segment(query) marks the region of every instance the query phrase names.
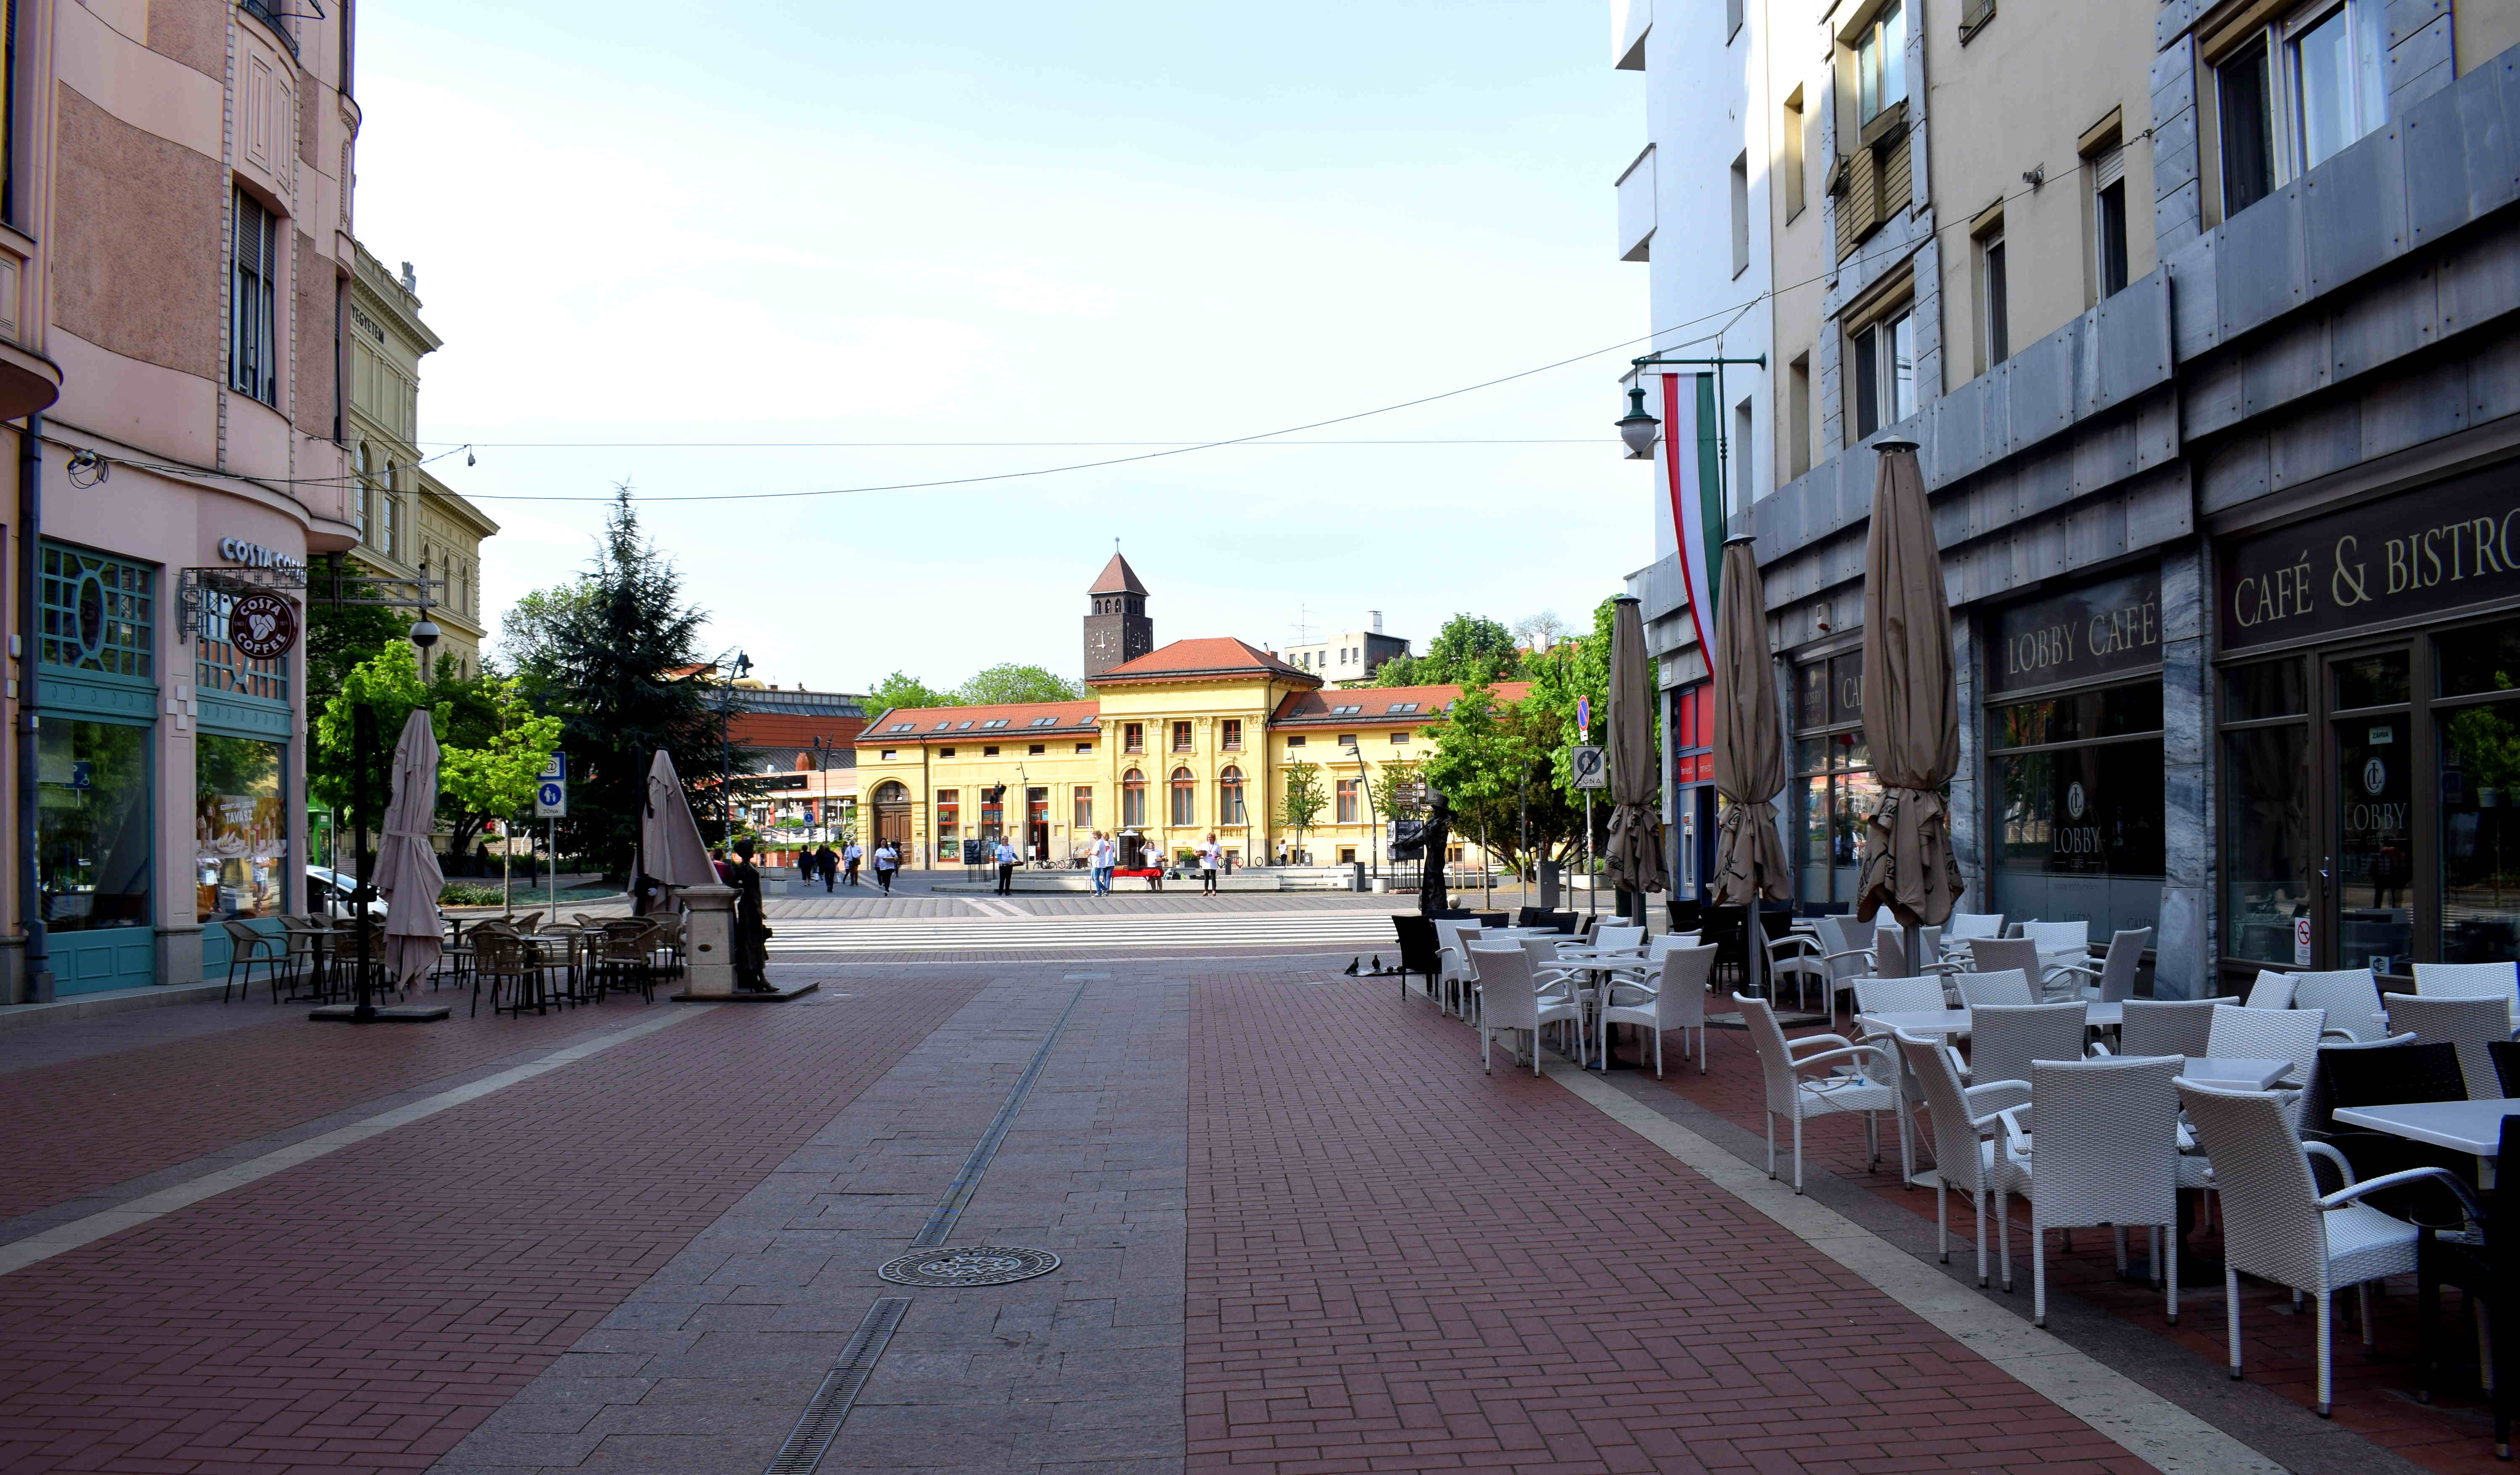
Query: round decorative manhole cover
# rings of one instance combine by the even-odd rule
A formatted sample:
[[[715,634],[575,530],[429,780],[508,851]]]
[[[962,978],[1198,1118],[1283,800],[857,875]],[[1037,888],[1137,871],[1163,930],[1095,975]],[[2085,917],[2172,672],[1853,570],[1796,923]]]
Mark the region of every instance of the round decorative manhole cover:
[[[1059,1256],[1047,1250],[994,1246],[974,1246],[930,1249],[901,1256],[880,1266],[878,1275],[887,1281],[912,1286],[945,1287],[1000,1285],[1034,1277],[1059,1268]]]

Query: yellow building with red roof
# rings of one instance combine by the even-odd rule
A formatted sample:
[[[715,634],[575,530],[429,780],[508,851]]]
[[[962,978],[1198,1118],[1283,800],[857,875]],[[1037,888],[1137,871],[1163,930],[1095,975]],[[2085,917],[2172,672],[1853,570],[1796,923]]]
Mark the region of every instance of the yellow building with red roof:
[[[1424,727],[1461,693],[1452,686],[1325,691],[1322,679],[1241,640],[1217,636],[1154,645],[1142,582],[1116,553],[1091,590],[1085,636],[1088,698],[1075,701],[887,710],[874,718],[856,739],[865,836],[894,840],[911,868],[960,867],[967,847],[1009,837],[1028,856],[1062,865],[1085,851],[1095,830],[1121,836],[1126,865],[1137,851],[1176,858],[1213,832],[1237,866],[1278,864],[1305,851],[1318,865],[1373,859],[1379,852],[1372,782],[1386,763],[1420,761],[1433,751]],[[1301,835],[1280,823],[1290,772],[1313,764],[1327,805]],[[1500,700],[1519,699],[1527,685],[1500,684]]]

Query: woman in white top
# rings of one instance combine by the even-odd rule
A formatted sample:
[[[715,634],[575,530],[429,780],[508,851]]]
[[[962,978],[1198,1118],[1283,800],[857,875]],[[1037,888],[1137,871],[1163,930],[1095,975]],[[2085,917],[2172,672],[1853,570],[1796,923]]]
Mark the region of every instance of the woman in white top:
[[[1217,895],[1217,876],[1222,861],[1222,852],[1216,835],[1211,831],[1197,849],[1203,895]]]

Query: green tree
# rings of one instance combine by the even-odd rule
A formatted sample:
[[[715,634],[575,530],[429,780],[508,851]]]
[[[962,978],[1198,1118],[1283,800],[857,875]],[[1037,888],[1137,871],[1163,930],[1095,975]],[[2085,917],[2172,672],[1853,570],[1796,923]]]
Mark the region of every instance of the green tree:
[[[720,755],[717,716],[707,688],[688,672],[701,661],[698,644],[705,613],[683,601],[680,572],[644,537],[626,486],[608,517],[585,596],[570,600],[552,624],[545,703],[563,720],[562,743],[571,762],[570,814],[560,829],[575,853],[599,860],[610,874],[626,874],[646,802],[646,777],[653,752],[668,751],[687,787],[717,771]],[[694,808],[704,816],[714,808],[702,801]]]
[[[1395,759],[1384,763],[1372,773],[1369,784],[1369,792],[1378,817],[1385,822],[1419,817],[1426,808],[1421,798],[1425,765],[1422,760]]]
[[[392,749],[411,711],[430,704],[407,647],[381,651],[350,668],[341,679],[339,689],[324,705],[315,722],[308,766],[308,787],[312,796],[337,812],[357,811],[363,792],[371,820],[380,820],[389,791]],[[355,712],[363,706],[375,712],[375,743],[364,768],[355,761]]]
[[[1531,660],[1527,673],[1533,687],[1527,701],[1534,722],[1530,736],[1550,755],[1552,782],[1581,807],[1581,795],[1573,787],[1569,747],[1580,744],[1598,744],[1606,741],[1611,624],[1615,613],[1615,597],[1604,600],[1595,608],[1592,633],[1577,642],[1560,641],[1545,655]],[[1579,700],[1590,698],[1590,727],[1578,724]]]
[[[549,589],[527,592],[502,614],[498,653],[500,663],[506,671],[524,680],[529,691],[540,692],[555,680],[562,664],[565,634],[582,623],[601,594],[592,579],[583,576]]]
[[[525,698],[520,680],[486,677],[465,684],[486,712],[468,713],[447,725],[449,739],[459,735],[454,730],[472,726],[468,745],[442,745],[440,763],[440,813],[451,813],[458,823],[449,853],[461,853],[472,834],[492,821],[506,822],[519,817],[534,797],[539,775],[561,743],[562,723],[560,717],[536,714]],[[503,887],[508,858],[503,849]]]
[[[1455,834],[1479,840],[1485,849],[1495,849],[1501,837],[1514,834],[1513,819],[1527,748],[1512,727],[1505,720],[1489,682],[1473,674],[1448,711],[1426,731],[1435,743],[1435,752],[1423,762],[1424,778],[1444,795],[1452,811]]]
[[[1465,685],[1474,678],[1486,682],[1512,679],[1523,673],[1513,633],[1495,619],[1459,612],[1438,631],[1423,655],[1393,658],[1376,671],[1375,686],[1386,687],[1443,684]]]
[[[1082,684],[1068,681],[1038,665],[1008,663],[987,668],[968,679],[953,693],[955,702],[968,705],[1050,702],[1079,699],[1085,694]]]
[[[349,568],[339,567],[338,582],[331,576],[338,560],[328,560],[327,566],[312,571],[305,613],[304,667],[308,710],[319,711],[329,699],[339,693],[350,670],[386,648],[400,649],[407,664],[412,663],[409,632],[417,612],[382,604],[341,603],[336,601],[381,598],[376,586]]]
[[[921,708],[954,705],[957,699],[953,693],[936,691],[916,678],[896,669],[876,687],[871,695],[870,717],[896,708]]]
[[[1297,762],[1287,769],[1281,800],[1279,823],[1282,827],[1294,831],[1296,849],[1303,849],[1303,836],[1315,824],[1328,802],[1320,766],[1309,762]]]

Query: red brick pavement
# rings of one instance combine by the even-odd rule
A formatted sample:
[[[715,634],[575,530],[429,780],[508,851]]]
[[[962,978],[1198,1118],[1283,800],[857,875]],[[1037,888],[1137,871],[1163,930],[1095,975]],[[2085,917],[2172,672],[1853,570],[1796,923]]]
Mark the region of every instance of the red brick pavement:
[[[2415,1403],[2410,1360],[2414,1346],[2412,1278],[2403,1276],[2376,1304],[2380,1360],[2365,1360],[2358,1329],[2338,1321],[2333,1419],[2343,1426],[2427,1468],[2465,1475],[2509,1468],[2492,1457],[2490,1419],[2475,1398],[2442,1393],[2430,1407]],[[2223,1286],[2191,1286],[2182,1291],[2181,1322],[2169,1324],[2160,1294],[2149,1287],[2117,1280],[2111,1237],[2102,1230],[2078,1235],[2076,1252],[2063,1253],[2060,1236],[2050,1236],[2050,1295],[2073,1294],[2179,1343],[2198,1357],[2200,1373],[2218,1376],[2228,1361]],[[2244,1376],[2308,1408],[2315,1399],[2315,1319],[2292,1312],[2289,1292],[2245,1278],[2242,1283]],[[1672,1069],[1662,1085],[1754,1134],[1761,1133],[1761,1070],[1746,1032],[1710,1029],[1709,1075]],[[1884,1168],[1867,1173],[1861,1116],[1819,1118],[1805,1126],[1806,1174],[1822,1169],[1872,1187],[1881,1197],[1930,1221],[1934,1211],[1932,1192],[1899,1187],[1894,1139],[1884,1127]],[[2012,1210],[2017,1293],[2029,1295],[2027,1209],[2016,1201]],[[1953,1198],[1954,1259],[1972,1255],[1973,1219],[1965,1198]],[[2208,1231],[2190,1241],[2197,1250],[2220,1256],[2219,1233]],[[1918,1161],[1930,1164],[1930,1140],[1919,1116]],[[2454,1299],[2446,1314],[2458,1316]]]
[[[1386,987],[1201,982],[1194,992],[1191,1091],[1188,1402],[1191,1469],[1292,1475],[1436,1469],[1534,1472],[1935,1470],[2142,1471],[2146,1465],[1552,1084],[1504,1070],[1482,1077],[1472,1035]]]
[[[464,1000],[450,994],[457,1015],[445,1023],[414,1028],[363,1028],[310,1023],[305,1006],[227,1005],[270,1014],[269,1022],[0,1075],[0,1120],[11,1124],[0,1138],[0,1220],[13,1218],[440,1078],[479,1068],[509,1054],[628,1022],[643,1006],[625,999],[543,1015],[466,1017]]]
[[[254,1474],[423,1470],[557,1358],[981,986],[977,976],[919,974],[847,982],[858,998],[805,1009],[727,1006],[0,1279],[0,1470]]]

